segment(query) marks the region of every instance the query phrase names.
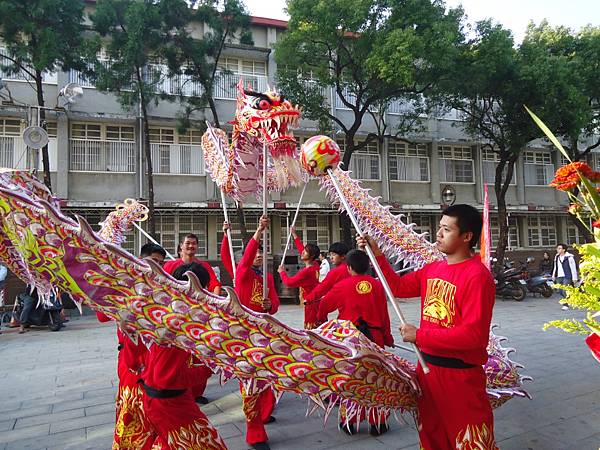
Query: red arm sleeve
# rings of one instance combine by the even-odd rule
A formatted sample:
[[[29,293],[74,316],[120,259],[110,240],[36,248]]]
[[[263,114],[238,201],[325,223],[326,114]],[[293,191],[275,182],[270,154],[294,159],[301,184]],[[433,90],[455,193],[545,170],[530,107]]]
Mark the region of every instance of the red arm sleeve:
[[[294,241],[296,248],[300,254],[304,251],[304,245],[303,243],[299,237],[298,237],[294,239]]]
[[[417,345],[422,345],[433,350],[446,351],[474,350],[486,348],[488,340],[495,294],[495,288],[491,280],[481,280],[481,277],[473,277],[465,285],[465,297],[461,305],[462,321],[452,328],[418,328],[417,333]]]
[[[257,253],[259,244],[253,237],[248,243],[241,259],[238,265],[241,269],[250,269],[255,258]]]
[[[325,322],[328,318],[328,314],[340,308],[339,301],[344,298],[343,291],[342,287],[338,284],[332,287],[332,289],[327,292],[325,296],[322,297],[318,307],[317,320],[320,322]]]
[[[96,315],[99,322],[103,323],[111,321],[111,318],[99,311],[96,311]]]
[[[227,233],[224,233],[221,245],[221,259],[223,263],[225,269],[229,274],[233,281],[234,276],[233,271],[233,265],[230,254],[229,250],[229,246]]]
[[[376,257],[377,262],[378,262],[387,281],[394,295],[400,298],[406,298],[419,297],[421,293],[420,289],[422,269],[402,276],[397,275],[385,256],[384,254]]]
[[[317,285],[305,298],[305,303],[307,304],[312,303],[318,300],[331,290],[331,289],[339,279],[339,271],[340,267],[336,267],[336,268],[330,271],[322,282]],[[346,266],[344,265],[341,270],[347,270]]]
[[[306,281],[309,281],[309,277],[314,277],[311,274],[310,268],[305,268],[301,270],[295,275],[290,277],[285,271],[280,273],[280,276],[284,284],[289,287],[299,287],[306,283]]]

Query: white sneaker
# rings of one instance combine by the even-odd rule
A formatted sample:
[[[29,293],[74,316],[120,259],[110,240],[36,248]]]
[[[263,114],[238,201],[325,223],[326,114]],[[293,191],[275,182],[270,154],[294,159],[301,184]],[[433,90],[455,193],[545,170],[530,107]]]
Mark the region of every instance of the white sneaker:
[[[565,311],[565,310],[569,310],[570,309],[568,305],[563,305],[561,309]]]

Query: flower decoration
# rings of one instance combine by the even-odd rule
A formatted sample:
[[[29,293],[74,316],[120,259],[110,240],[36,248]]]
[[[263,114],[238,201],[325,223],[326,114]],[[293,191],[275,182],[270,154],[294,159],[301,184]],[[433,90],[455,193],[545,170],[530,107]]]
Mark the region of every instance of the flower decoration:
[[[555,327],[571,333],[579,333],[587,336],[586,342],[593,356],[600,362],[600,295],[600,187],[596,185],[600,180],[600,172],[595,171],[587,163],[580,161],[572,162],[568,154],[554,135],[535,114],[525,107],[533,119],[559,151],[569,160],[569,164],[558,169],[550,186],[567,193],[570,200],[569,212],[577,217],[581,222],[594,236],[594,242],[576,246],[581,257],[580,262],[581,283],[578,287],[564,286],[567,295],[563,302],[575,308],[588,311],[587,315],[583,320],[571,319],[555,320],[545,324],[544,329]]]

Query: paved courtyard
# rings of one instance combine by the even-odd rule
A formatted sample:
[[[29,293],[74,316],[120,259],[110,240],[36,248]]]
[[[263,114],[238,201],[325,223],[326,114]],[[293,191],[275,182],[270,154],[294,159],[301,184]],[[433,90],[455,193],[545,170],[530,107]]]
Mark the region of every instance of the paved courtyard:
[[[0,449],[110,449],[114,420],[114,398],[116,391],[116,342],[113,324],[99,324],[91,315],[80,317],[73,315],[66,328],[56,334],[40,328],[21,335],[14,330],[3,328],[0,337]],[[562,317],[583,317],[583,312],[560,310],[557,299],[528,298],[522,303],[497,300],[493,321],[501,326],[497,333],[509,338],[507,345],[519,349],[512,358],[525,366],[524,372],[535,379],[527,386],[534,400],[514,399],[495,412],[496,435],[500,449],[598,449],[600,445],[600,366],[587,351],[582,338],[553,330],[545,332],[541,330],[543,322]],[[272,449],[418,449],[417,434],[409,416],[404,424],[393,421],[390,432],[378,438],[369,437],[367,427],[363,427],[360,434],[352,437],[338,432],[335,416],[324,426],[322,416],[317,413],[309,419],[305,417],[307,400],[285,394],[275,412],[277,423],[267,426]],[[233,380],[222,388],[212,376],[206,394],[212,403],[202,408],[221,432],[231,450],[247,449],[244,441],[244,420],[237,383]],[[300,307],[285,305],[277,316],[285,322],[298,327],[303,322]],[[407,318],[413,322],[418,316],[418,304],[413,301],[403,305]],[[400,350],[403,357],[413,357],[410,353]]]

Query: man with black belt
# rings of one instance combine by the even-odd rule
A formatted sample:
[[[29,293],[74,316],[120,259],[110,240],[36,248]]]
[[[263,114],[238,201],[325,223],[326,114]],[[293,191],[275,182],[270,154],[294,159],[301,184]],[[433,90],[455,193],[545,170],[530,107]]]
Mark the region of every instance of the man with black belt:
[[[401,277],[396,274],[371,237],[357,237],[359,246],[370,245],[395,296],[403,298],[421,297],[421,315],[420,328],[408,323],[401,327],[403,341],[417,343],[431,372],[425,375],[421,367],[417,367],[417,374],[422,393],[418,400],[419,421],[418,428],[422,449],[437,450],[464,448],[497,449],[493,431],[493,415],[486,391],[486,378],[482,366],[488,361],[487,346],[495,296],[495,286],[490,271],[481,263],[479,255],[473,256],[472,250],[478,241],[482,227],[481,214],[470,205],[454,205],[443,211],[436,242],[438,249],[447,255],[447,259],[428,264],[419,270]]]
[[[161,449],[170,450],[217,450],[226,449],[226,446],[195,401],[192,390],[198,374],[198,367],[194,365],[192,354],[176,346],[154,344],[150,348],[146,361],[146,366],[140,383],[144,391],[143,405],[148,422]],[[203,287],[209,283],[209,273],[199,264],[193,262],[179,266],[173,273],[173,277],[180,280],[187,280],[186,272],[191,271],[196,275]]]

